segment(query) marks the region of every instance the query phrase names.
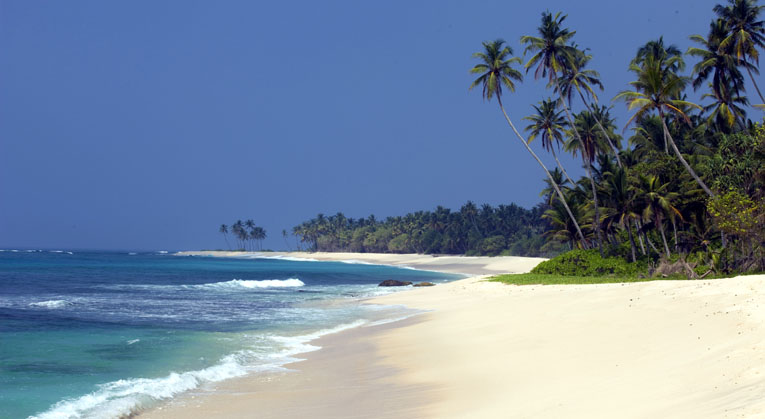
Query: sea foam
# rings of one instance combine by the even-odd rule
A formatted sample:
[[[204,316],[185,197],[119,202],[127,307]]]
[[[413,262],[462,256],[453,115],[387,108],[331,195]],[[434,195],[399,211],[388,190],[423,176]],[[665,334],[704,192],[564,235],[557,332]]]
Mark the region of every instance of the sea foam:
[[[89,418],[110,418],[127,416],[156,402],[168,399],[183,392],[197,388],[206,383],[211,383],[245,375],[250,372],[254,372],[284,369],[283,364],[297,361],[294,355],[318,350],[320,347],[308,343],[322,336],[361,326],[367,322],[359,320],[354,322],[295,337],[273,336],[265,336],[270,340],[281,343],[282,349],[271,353],[266,356],[250,350],[243,350],[223,357],[218,364],[199,370],[180,373],[173,372],[164,377],[155,379],[139,378],[119,380],[99,385],[96,391],[77,398],[63,400],[53,405],[49,410],[29,418],[34,419]],[[252,360],[257,360],[257,364],[252,364]]]

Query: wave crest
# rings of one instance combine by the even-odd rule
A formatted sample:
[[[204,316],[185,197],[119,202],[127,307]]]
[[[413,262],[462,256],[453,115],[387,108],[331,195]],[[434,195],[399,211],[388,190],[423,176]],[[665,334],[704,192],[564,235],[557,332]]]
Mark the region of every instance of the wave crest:
[[[282,288],[301,287],[305,285],[300,279],[293,278],[282,280],[273,279],[269,280],[250,280],[234,279],[230,281],[206,284],[186,286],[190,288],[219,289],[226,289],[233,290],[245,288],[246,289]]]

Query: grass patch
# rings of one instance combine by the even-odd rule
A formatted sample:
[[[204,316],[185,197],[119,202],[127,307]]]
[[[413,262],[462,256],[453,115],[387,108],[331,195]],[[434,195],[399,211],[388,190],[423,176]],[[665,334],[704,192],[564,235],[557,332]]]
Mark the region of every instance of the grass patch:
[[[624,277],[602,276],[567,276],[548,274],[543,274],[528,273],[524,274],[508,274],[495,276],[488,279],[491,282],[498,282],[515,285],[548,285],[579,284],[593,284],[614,283],[637,282],[643,282],[657,280],[688,280],[684,277],[654,278]]]

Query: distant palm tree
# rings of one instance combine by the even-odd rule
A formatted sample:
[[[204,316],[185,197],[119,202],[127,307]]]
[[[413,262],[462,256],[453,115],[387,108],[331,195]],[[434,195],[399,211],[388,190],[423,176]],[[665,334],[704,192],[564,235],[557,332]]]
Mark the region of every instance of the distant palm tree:
[[[528,138],[528,143],[532,142],[535,138],[540,137],[542,147],[552,154],[560,170],[570,183],[574,183],[567,173],[559,160],[555,151],[563,141],[563,132],[567,124],[565,120],[561,115],[562,111],[557,110],[557,103],[551,99],[541,101],[539,106],[532,105],[537,113],[523,118],[532,122],[524,130],[531,133]]]
[[[220,229],[219,227],[219,232],[222,233],[227,244],[228,249],[231,250],[231,248],[227,238],[228,230],[228,226],[225,224],[221,224]]]
[[[501,100],[502,88],[503,86],[512,92],[516,89],[513,80],[522,81],[522,75],[519,71],[513,68],[513,64],[520,64],[521,60],[517,57],[512,57],[512,49],[508,46],[504,46],[505,41],[500,39],[490,42],[483,42],[484,51],[472,54],[474,58],[479,58],[483,62],[476,65],[469,71],[473,74],[481,74],[470,86],[470,90],[481,84],[483,99],[490,100],[495,97],[506,120],[517,137],[532,156],[543,169],[552,183],[559,197],[574,225],[583,244],[585,239],[576,219],[569,209],[564,196],[557,184],[552,181],[552,177],[544,164],[532,150],[527,142],[516,128],[505,110]]]
[[[728,30],[728,35],[719,45],[720,50],[733,54],[740,65],[746,69],[761,101],[765,103],[763,96],[752,74],[752,70],[758,72],[757,68],[759,55],[757,48],[765,48],[765,24],[759,18],[759,14],[765,7],[756,5],[756,1],[748,0],[728,0],[728,6],[716,5],[713,10],[725,23]]]
[[[282,231],[282,236],[284,240],[287,247],[288,251],[291,251],[291,248],[288,242],[287,237],[288,239],[288,234],[285,228]]]
[[[638,77],[637,81],[630,82],[634,90],[621,92],[614,98],[625,100],[629,110],[638,109],[628,122],[627,125],[631,124],[635,119],[644,116],[653,111],[658,111],[663,130],[666,151],[669,142],[683,166],[709,196],[715,196],[690,166],[680,152],[672,137],[666,124],[665,111],[675,114],[690,122],[689,118],[680,108],[685,107],[702,108],[690,102],[677,99],[684,88],[689,79],[678,75],[671,69],[682,66],[677,59],[664,52],[658,52],[656,56],[644,57],[640,60],[640,65],[633,63],[630,68]]]

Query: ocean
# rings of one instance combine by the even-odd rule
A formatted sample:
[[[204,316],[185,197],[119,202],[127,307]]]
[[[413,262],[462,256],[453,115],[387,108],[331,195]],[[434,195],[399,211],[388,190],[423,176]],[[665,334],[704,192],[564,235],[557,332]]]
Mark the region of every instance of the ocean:
[[[457,275],[353,262],[325,262],[264,257],[228,258],[179,256],[166,252],[93,252],[58,250],[0,250],[0,418],[113,418],[152,406],[188,390],[238,376],[284,370],[284,365],[299,358],[300,354],[318,349],[311,341],[324,334],[401,319],[417,313],[404,307],[363,304],[366,298],[400,290],[376,287],[383,280],[444,282],[462,278]]]

